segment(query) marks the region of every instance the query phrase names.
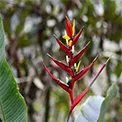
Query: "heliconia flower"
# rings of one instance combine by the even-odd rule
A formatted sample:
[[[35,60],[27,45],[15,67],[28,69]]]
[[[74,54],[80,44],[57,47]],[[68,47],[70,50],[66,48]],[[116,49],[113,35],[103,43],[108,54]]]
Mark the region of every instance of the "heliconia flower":
[[[69,41],[71,41],[69,36],[67,34],[65,30],[65,35],[63,37],[66,41],[66,43],[69,47]]]
[[[75,34],[75,20],[73,21],[73,25],[72,25],[67,17],[66,18],[66,32],[64,36],[63,37],[66,41],[66,45],[63,43],[54,35],[56,39],[57,42],[62,50],[67,54],[66,56],[66,60],[67,64],[65,64],[62,62],[54,58],[48,54],[47,54],[55,64],[56,64],[62,69],[67,72],[70,76],[68,77],[66,77],[66,81],[65,83],[62,81],[58,79],[54,76],[51,73],[47,67],[43,64],[43,66],[45,70],[56,83],[62,88],[69,93],[69,95],[71,103],[69,113],[67,118],[67,122],[69,122],[69,118],[71,113],[75,107],[84,97],[90,88],[91,86],[95,81],[97,77],[98,77],[105,67],[106,66],[109,59],[104,63],[96,75],[85,90],[78,96],[75,99],[74,96],[74,83],[85,75],[91,68],[94,64],[97,59],[97,57],[86,67],[82,69],[79,71],[81,63],[82,62],[77,60],[81,59],[79,58],[84,54],[88,47],[90,43],[89,41],[75,56],[74,53],[74,47],[83,31],[84,27],[82,27],[80,31],[75,35],[77,36],[73,35]],[[78,61],[78,63],[76,63],[77,61]]]

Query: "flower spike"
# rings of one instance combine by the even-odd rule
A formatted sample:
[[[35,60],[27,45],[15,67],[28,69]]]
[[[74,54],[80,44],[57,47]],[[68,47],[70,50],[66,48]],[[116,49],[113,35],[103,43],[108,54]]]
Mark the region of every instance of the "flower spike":
[[[94,64],[97,59],[98,56],[86,67],[79,72],[79,69],[81,62],[80,60],[77,64],[77,62],[80,58],[84,54],[88,47],[90,43],[89,41],[75,56],[74,53],[74,47],[83,31],[84,27],[81,28],[79,32],[75,35],[75,20],[73,20],[73,24],[71,24],[71,23],[67,17],[66,18],[66,28],[65,35],[63,37],[66,41],[66,45],[59,40],[54,34],[54,38],[55,37],[57,42],[62,50],[67,54],[66,56],[66,60],[67,64],[64,63],[54,58],[48,54],[47,54],[55,64],[59,66],[60,68],[69,73],[70,76],[68,77],[66,77],[66,83],[65,83],[58,79],[54,76],[51,73],[47,67],[42,63],[44,68],[46,71],[55,82],[62,88],[69,93],[69,95],[71,103],[70,108],[67,119],[67,122],[69,122],[69,119],[72,112],[75,107],[84,97],[90,88],[93,83],[94,83],[96,79],[100,74],[106,66],[110,58],[102,65],[100,69],[90,83],[86,89],[79,95],[75,98],[74,97],[74,83],[85,75],[90,69]]]

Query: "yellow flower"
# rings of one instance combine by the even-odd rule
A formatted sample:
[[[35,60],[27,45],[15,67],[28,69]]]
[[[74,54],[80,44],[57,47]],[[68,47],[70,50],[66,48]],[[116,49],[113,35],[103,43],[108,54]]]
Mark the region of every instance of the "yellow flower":
[[[80,68],[81,61],[79,61],[77,67],[76,68],[76,72],[80,71],[79,70],[79,66]]]

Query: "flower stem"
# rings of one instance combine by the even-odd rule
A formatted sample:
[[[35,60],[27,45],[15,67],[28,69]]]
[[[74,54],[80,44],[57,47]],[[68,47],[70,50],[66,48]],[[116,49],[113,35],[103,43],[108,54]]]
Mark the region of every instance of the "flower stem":
[[[69,122],[70,117],[71,113],[71,111],[69,111],[66,121],[67,122]]]
[[[69,93],[70,97],[71,103],[72,104],[74,100],[74,96],[73,91],[72,89]]]

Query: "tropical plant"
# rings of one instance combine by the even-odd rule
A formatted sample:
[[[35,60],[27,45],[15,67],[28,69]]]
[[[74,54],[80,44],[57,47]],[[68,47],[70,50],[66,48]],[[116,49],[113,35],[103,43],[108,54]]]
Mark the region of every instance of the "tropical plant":
[[[88,86],[80,95],[75,98],[74,97],[74,85],[76,81],[83,77],[86,73],[92,67],[95,62],[97,58],[97,57],[85,68],[81,69],[80,73],[79,71],[78,73],[80,65],[81,62],[76,63],[84,53],[86,50],[89,44],[89,43],[75,55],[74,54],[74,46],[77,42],[81,34],[82,34],[83,28],[74,36],[75,32],[75,20],[73,21],[73,25],[72,25],[67,17],[66,18],[66,32],[64,36],[63,37],[66,41],[66,45],[63,43],[55,36],[57,42],[61,48],[67,55],[66,57],[67,65],[60,61],[59,61],[48,54],[48,55],[58,66],[69,74],[69,77],[66,77],[66,83],[65,83],[59,79],[58,79],[52,74],[51,73],[47,67],[43,64],[44,67],[47,72],[56,83],[62,88],[66,91],[67,91],[70,97],[71,105],[70,104],[70,109],[68,114],[67,121],[68,122],[69,120],[70,115],[75,107],[84,97],[86,93],[87,93],[91,86],[106,66],[109,60],[109,59],[102,65],[98,72],[92,80]]]

